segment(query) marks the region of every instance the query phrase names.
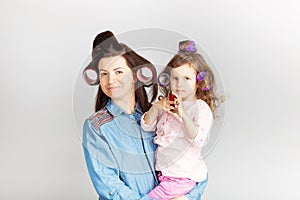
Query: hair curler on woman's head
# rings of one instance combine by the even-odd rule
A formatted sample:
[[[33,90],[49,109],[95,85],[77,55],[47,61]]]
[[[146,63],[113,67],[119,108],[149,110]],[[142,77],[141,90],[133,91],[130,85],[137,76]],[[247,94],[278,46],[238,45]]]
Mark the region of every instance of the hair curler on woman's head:
[[[156,99],[158,91],[156,70],[153,64],[138,54],[133,50],[123,43],[119,43],[114,34],[110,31],[106,31],[98,34],[95,38],[93,42],[92,55],[92,61],[87,65],[83,71],[82,75],[84,80],[90,85],[99,85],[98,92],[96,100],[96,104],[95,111],[99,110],[105,106],[109,98],[103,92],[100,85],[99,74],[99,69],[98,67],[100,59],[103,58],[118,56],[121,56],[125,59],[128,66],[131,70],[135,79],[135,96],[143,111],[145,111],[149,109],[151,105],[148,101],[152,102]],[[149,87],[149,93],[146,92],[145,87]]]

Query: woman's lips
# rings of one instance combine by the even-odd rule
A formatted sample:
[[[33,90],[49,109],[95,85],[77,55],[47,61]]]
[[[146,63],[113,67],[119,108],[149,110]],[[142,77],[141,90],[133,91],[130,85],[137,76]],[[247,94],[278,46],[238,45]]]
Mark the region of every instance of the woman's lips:
[[[113,90],[119,87],[117,86],[111,86],[106,88],[109,90]]]

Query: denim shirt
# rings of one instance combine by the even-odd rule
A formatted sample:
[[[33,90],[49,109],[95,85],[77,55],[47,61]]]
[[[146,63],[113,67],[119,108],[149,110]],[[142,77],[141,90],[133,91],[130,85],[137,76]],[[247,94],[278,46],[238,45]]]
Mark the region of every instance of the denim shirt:
[[[150,199],[147,195],[158,183],[154,169],[155,157],[155,151],[157,147],[153,142],[155,136],[155,132],[147,132],[142,130],[140,124],[140,120],[143,113],[138,104],[132,114],[127,114],[110,99],[105,108],[97,112],[85,121],[83,129],[83,139],[82,143],[87,167],[90,176],[94,186],[99,196],[99,200],[107,199],[120,200],[127,200]],[[206,180],[194,188],[186,197],[192,200],[200,199],[207,182]]]

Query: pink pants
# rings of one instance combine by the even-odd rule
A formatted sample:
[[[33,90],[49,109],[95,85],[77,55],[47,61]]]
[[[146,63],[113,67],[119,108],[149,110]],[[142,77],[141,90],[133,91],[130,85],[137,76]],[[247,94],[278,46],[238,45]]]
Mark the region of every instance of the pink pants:
[[[148,195],[151,199],[167,200],[185,195],[186,194],[193,189],[193,188],[196,184],[196,182],[188,178],[181,178],[165,176],[159,174],[158,177],[160,184],[151,191]]]

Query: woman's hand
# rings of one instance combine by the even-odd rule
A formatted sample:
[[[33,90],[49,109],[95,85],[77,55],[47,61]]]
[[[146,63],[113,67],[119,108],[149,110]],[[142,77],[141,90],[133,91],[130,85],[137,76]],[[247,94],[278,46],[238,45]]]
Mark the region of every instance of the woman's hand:
[[[184,196],[179,196],[181,197],[174,198],[171,200],[188,200],[188,198]]]

